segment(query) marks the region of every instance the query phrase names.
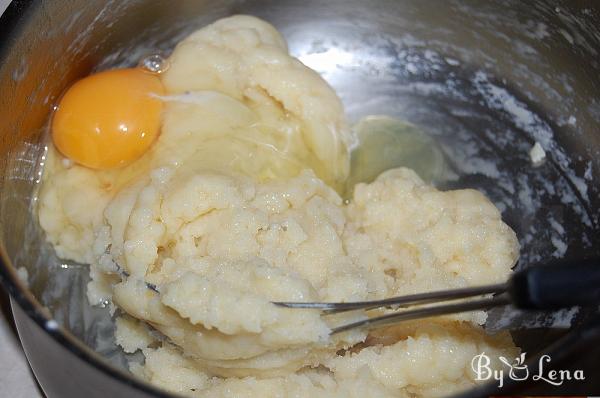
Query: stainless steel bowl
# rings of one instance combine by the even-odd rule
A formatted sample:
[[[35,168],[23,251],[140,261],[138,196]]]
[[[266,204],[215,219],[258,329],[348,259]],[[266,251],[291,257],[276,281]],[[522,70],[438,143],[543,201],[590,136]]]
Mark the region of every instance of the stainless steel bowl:
[[[372,113],[394,115],[418,125],[438,141],[455,178],[440,183],[442,188],[471,187],[483,190],[503,211],[503,218],[516,230],[523,248],[519,267],[557,257],[588,257],[600,255],[600,185],[595,181],[600,169],[600,8],[595,1],[446,1],[354,0],[204,1],[200,0],[24,1],[15,0],[0,21],[0,177],[1,282],[12,295],[15,318],[28,358],[47,397],[167,396],[161,392],[132,378],[124,369],[124,357],[113,344],[111,320],[105,309],[87,307],[84,291],[88,271],[85,266],[61,262],[47,245],[32,215],[45,141],[44,126],[58,96],[71,82],[95,69],[134,64],[144,55],[157,52],[168,54],[175,42],[189,32],[221,17],[238,13],[257,15],[274,24],[287,38],[292,53],[321,73],[340,93],[351,121]],[[506,380],[503,391],[594,392],[593,378],[599,374],[593,359],[600,354],[587,347],[600,336],[597,309],[582,309],[553,314],[520,314],[508,318],[501,312],[491,313],[488,328],[513,327],[515,340],[531,355],[533,372],[537,354],[550,353],[554,362],[584,353],[578,362],[568,361],[562,366],[586,368],[588,383],[568,382],[561,387]],[[545,165],[532,167],[528,152],[534,142],[540,142],[549,155]],[[461,395],[473,398],[497,391],[493,382]],[[20,266],[28,270],[28,286],[21,282],[15,272]]]

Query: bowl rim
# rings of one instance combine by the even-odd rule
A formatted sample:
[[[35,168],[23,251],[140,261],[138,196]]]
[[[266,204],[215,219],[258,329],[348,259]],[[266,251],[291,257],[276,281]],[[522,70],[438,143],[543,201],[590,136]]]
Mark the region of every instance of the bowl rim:
[[[29,290],[25,283],[21,280],[5,249],[3,241],[0,240],[0,285],[9,295],[12,303],[16,303],[25,313],[32,320],[56,342],[78,358],[116,380],[157,398],[172,398],[182,396],[176,393],[166,391],[127,372],[116,367],[69,331],[60,325],[56,326],[55,322],[46,309]],[[0,67],[3,63],[4,54],[10,50],[11,44],[25,23],[29,15],[35,12],[41,5],[44,0],[12,0],[0,18]],[[499,389],[493,379],[468,390],[452,395],[446,398],[475,398],[498,393],[504,394],[516,391],[534,384],[530,382],[517,383],[505,375],[503,388]],[[564,346],[580,342],[585,327],[572,328],[565,335],[552,343],[544,353],[553,356],[560,357],[564,356]],[[532,369],[536,369],[538,355],[530,357],[527,362]]]

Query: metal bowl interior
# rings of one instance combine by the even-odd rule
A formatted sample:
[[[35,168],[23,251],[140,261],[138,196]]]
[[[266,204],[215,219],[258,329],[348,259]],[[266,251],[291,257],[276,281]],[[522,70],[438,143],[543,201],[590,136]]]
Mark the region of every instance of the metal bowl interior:
[[[140,0],[96,2],[73,0],[61,2],[14,1],[0,22],[0,118],[3,127],[0,136],[0,241],[3,263],[0,274],[4,284],[24,311],[65,347],[85,353],[87,361],[123,380],[126,357],[114,346],[112,322],[107,309],[88,307],[84,294],[88,275],[85,265],[66,263],[57,258],[44,239],[33,214],[46,137],[44,126],[58,97],[71,82],[97,69],[135,64],[144,55],[159,52],[167,55],[178,40],[197,28],[225,16],[240,13],[254,14],[274,24],[288,40],[291,52],[304,63],[320,72],[341,96],[350,122],[369,114],[389,114],[419,125],[440,144],[453,178],[438,182],[441,188],[471,187],[484,191],[502,211],[504,220],[516,231],[522,246],[519,268],[554,258],[600,256],[600,186],[593,181],[600,171],[600,137],[595,128],[600,122],[600,57],[600,11],[593,1],[570,2],[557,5],[546,2],[446,1],[442,2],[333,0],[329,1],[144,1]],[[596,312],[571,310],[556,314],[491,312],[488,328],[513,327],[516,343],[530,353],[541,353]],[[532,167],[528,151],[536,141],[544,147],[548,158],[541,167]],[[19,281],[15,270],[23,266],[29,274],[27,286]],[[149,395],[159,393],[132,381]],[[52,329],[51,319],[61,327]]]

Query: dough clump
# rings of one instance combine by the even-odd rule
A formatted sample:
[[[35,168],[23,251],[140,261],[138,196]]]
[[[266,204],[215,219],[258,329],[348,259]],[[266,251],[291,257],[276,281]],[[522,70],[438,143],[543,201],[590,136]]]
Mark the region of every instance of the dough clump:
[[[94,171],[66,163],[51,147],[40,196],[39,221],[60,257],[92,265],[88,294],[91,305],[110,301],[118,311],[116,339],[126,352],[142,351],[146,362],[132,365],[133,373],[168,390],[199,397],[344,396],[433,397],[464,389],[476,383],[470,364],[473,356],[484,351],[490,358],[513,357],[519,352],[505,332],[491,337],[484,332],[485,313],[478,312],[407,323],[383,330],[350,332],[329,336],[331,327],[360,319],[365,314],[349,313],[325,317],[313,310],[293,310],[275,306],[272,301],[356,301],[505,281],[518,257],[518,239],[491,202],[475,190],[440,191],[424,183],[412,170],[403,168],[386,171],[370,184],[357,184],[347,205],[336,191],[348,176],[348,149],[353,140],[345,125],[342,106],[334,91],[317,74],[289,55],[283,37],[268,23],[249,16],[233,16],[203,28],[181,42],[170,57],[170,68],[162,77],[167,92],[161,137],[144,157],[122,170]],[[368,315],[381,315],[390,310],[378,310]],[[148,283],[156,286],[160,293],[146,287]]]

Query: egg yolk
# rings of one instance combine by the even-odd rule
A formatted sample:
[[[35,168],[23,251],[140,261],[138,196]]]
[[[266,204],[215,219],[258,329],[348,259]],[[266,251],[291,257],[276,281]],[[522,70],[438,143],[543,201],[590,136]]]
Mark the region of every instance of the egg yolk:
[[[91,75],[78,81],[68,89],[60,101],[52,120],[52,134],[54,144],[63,155],[77,163],[93,169],[110,169],[124,166],[134,161],[148,150],[160,132],[162,101],[157,97],[164,94],[164,89],[158,76],[140,68],[131,68],[105,71]]]

